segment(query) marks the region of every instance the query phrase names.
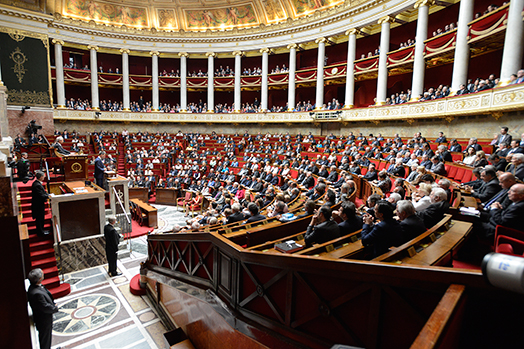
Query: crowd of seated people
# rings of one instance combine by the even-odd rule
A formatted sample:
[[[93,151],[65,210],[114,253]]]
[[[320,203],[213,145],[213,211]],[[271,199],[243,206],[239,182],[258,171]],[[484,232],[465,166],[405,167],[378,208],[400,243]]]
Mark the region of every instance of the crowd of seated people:
[[[166,71],[168,70],[159,71],[159,76],[162,77],[180,77],[180,72],[178,68],[176,71],[173,69],[169,72]]]
[[[188,220],[186,227],[174,227],[174,231],[190,232],[199,230],[204,226],[216,226],[238,222],[253,222],[272,217],[282,218],[296,197],[310,200],[300,212],[292,211],[299,217],[312,216],[304,243],[310,246],[362,229],[362,241],[371,259],[385,252],[392,246],[398,246],[436,224],[449,209],[453,186],[442,171],[444,161],[450,161],[449,152],[475,154],[475,180],[464,184],[464,189],[483,204],[479,209],[481,214],[474,224],[473,233],[481,239],[492,240],[496,224],[523,230],[518,217],[524,213],[524,185],[518,183],[524,179],[524,133],[519,139],[511,137],[507,128],[503,126],[492,142],[493,152],[488,159],[476,139],[472,137],[464,149],[455,148],[456,140],[448,141],[442,132],[430,142],[418,132],[411,138],[400,138],[398,134],[386,139],[381,134],[365,136],[361,134],[319,137],[311,134],[250,134],[247,130],[240,139],[227,135],[190,133],[164,134],[130,133],[124,130],[122,134],[102,132],[90,134],[97,150],[113,153],[121,140],[124,145],[124,157],[131,186],[148,188],[151,192],[156,188],[169,188],[180,191],[188,189],[206,196],[211,203],[209,209]],[[354,177],[359,175],[377,189],[358,210],[348,199],[356,188]],[[389,166],[379,171],[370,160],[381,159],[389,162]],[[76,133],[65,131],[54,136],[82,140]],[[106,156],[106,168],[115,169],[116,157]],[[410,164],[417,170],[408,174],[407,169]],[[407,186],[411,186],[411,196],[406,198]],[[439,144],[435,150],[430,147],[432,142]],[[317,155],[304,155],[307,150]],[[390,232],[388,237],[383,236],[385,231]],[[511,143],[509,150],[504,145]],[[186,216],[191,211],[186,207]]]

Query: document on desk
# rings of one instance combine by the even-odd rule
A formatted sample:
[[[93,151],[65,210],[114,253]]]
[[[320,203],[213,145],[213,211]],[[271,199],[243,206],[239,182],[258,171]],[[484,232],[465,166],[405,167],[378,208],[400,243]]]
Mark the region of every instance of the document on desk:
[[[76,194],[84,193],[88,193],[88,190],[84,187],[79,187],[77,188],[73,188],[73,190],[75,193]]]

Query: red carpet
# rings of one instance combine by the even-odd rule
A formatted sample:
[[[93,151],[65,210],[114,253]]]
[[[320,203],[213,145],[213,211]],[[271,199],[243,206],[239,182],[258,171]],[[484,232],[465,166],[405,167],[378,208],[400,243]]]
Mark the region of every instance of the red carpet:
[[[134,220],[132,220],[132,227],[131,238],[134,238],[145,235],[149,232],[153,231],[155,229],[145,226],[141,226]],[[130,237],[126,235],[126,239]]]
[[[31,216],[31,186],[33,181],[25,184],[21,182],[16,183],[20,196],[20,212],[22,216],[20,224],[27,224],[29,237],[29,252],[32,268],[42,268],[45,278],[43,283],[52,294],[55,299],[62,297],[70,293],[70,285],[66,283],[61,284],[60,282],[53,243],[52,235],[48,237],[42,238],[37,236],[35,230],[35,222]],[[44,228],[52,232],[50,208],[46,208],[46,212]]]

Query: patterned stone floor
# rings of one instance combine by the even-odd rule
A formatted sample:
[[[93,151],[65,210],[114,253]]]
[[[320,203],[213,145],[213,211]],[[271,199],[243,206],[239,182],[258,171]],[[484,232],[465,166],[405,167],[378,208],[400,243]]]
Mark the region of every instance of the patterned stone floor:
[[[100,266],[64,275],[64,280],[71,284],[72,293],[66,297],[56,300],[60,311],[54,315],[52,348],[107,349],[119,348],[126,349],[153,349],[164,348],[163,335],[166,329],[153,309],[146,296],[141,297],[132,295],[129,290],[129,282],[133,276],[139,273],[140,262],[144,261],[147,254],[146,237],[140,237],[128,242],[132,252],[130,257],[118,261],[118,269],[124,275],[112,278],[107,273],[107,265]],[[39,348],[35,342],[34,348]]]
[[[175,224],[182,226],[186,226],[186,217],[184,217],[184,211],[183,211],[175,206],[171,206],[163,205],[152,204],[158,211],[158,228],[153,233],[161,233],[166,232],[171,230]]]

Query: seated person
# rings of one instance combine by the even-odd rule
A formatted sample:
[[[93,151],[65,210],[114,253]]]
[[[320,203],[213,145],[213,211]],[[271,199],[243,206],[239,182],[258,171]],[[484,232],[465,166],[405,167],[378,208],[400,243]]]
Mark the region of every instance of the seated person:
[[[254,203],[249,203],[248,208],[249,212],[251,215],[246,222],[247,224],[255,222],[266,219],[267,218],[263,215],[259,214],[259,210],[258,206]]]
[[[364,215],[363,220],[364,224],[362,230],[361,239],[363,246],[372,246],[372,250],[371,257],[375,258],[389,251],[389,248],[393,246],[399,246],[402,242],[402,230],[398,221],[393,218],[393,214],[394,210],[390,204],[384,201],[379,201],[375,206],[374,210],[376,219],[381,221],[373,225],[374,218],[368,214]]]
[[[420,212],[424,210],[429,206],[431,205],[430,194],[432,189],[431,185],[429,185],[425,183],[421,183],[416,193],[413,194],[412,203],[414,207],[417,212]]]
[[[441,188],[433,188],[431,192],[430,197],[431,204],[425,210],[417,212],[417,216],[421,218],[424,222],[425,228],[429,229],[441,220],[444,216],[448,212],[450,205],[447,199],[447,195],[445,190]]]
[[[304,208],[305,212],[297,217],[297,219],[309,216],[310,215],[314,214],[315,208],[316,210],[316,205],[315,201],[311,200],[308,200],[305,205]]]
[[[524,214],[524,184],[515,184],[508,190],[508,196],[512,203],[505,210],[500,203],[496,202],[491,205],[492,208],[490,212],[489,220],[486,224],[485,222],[475,225],[474,231],[483,238],[491,240],[493,242],[496,226],[501,225],[506,227],[515,229],[520,231],[524,231],[524,227],[522,224],[522,218]]]
[[[350,201],[342,202],[338,211],[333,211],[333,217],[338,217],[343,221],[338,224],[340,232],[340,236],[344,236],[354,232],[358,230],[362,229],[363,222],[361,217],[356,215],[356,208],[354,204]]]
[[[54,144],[53,143],[53,147],[59,154],[64,155],[70,155],[71,153],[71,152],[63,148],[62,144],[64,141],[63,137],[59,136],[60,137],[57,137]]]
[[[397,202],[397,215],[400,221],[400,225],[402,230],[402,243],[407,242],[415,238],[423,233],[427,230],[422,219],[416,215],[416,211],[413,205],[410,201],[406,200],[401,200]]]
[[[495,169],[491,166],[487,166],[481,173],[481,178],[484,183],[478,189],[474,189],[468,186],[465,186],[466,190],[471,191],[471,195],[475,198],[478,198],[482,203],[486,203],[488,201],[501,190],[496,174]]]
[[[328,206],[324,205],[314,214],[306,232],[305,239],[306,247],[311,247],[315,243],[323,243],[337,238],[340,236],[340,232],[339,227],[336,222],[331,219],[332,213],[332,209]]]
[[[234,203],[231,208],[232,212],[232,214],[227,217],[226,225],[227,224],[228,224],[241,221],[245,219],[245,217],[243,213],[241,211],[242,209],[240,204],[238,203]]]

